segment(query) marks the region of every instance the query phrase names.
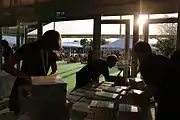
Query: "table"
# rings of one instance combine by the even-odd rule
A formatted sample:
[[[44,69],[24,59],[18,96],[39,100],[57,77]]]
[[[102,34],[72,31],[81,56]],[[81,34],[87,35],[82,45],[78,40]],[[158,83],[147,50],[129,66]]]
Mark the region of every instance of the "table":
[[[115,83],[111,82],[103,82],[94,87],[84,87],[76,90],[67,95],[67,100],[68,100],[73,104],[71,114],[72,118],[70,119],[75,120],[78,118],[78,120],[82,120],[86,119],[91,120],[99,120],[103,118],[103,120],[108,120],[117,119],[120,117],[125,117],[124,114],[132,113],[133,116],[140,116],[136,114],[141,112],[138,106],[132,106],[130,105],[128,106],[126,102],[124,101],[123,103],[123,101],[127,96],[130,89],[130,87],[128,86],[114,86]],[[133,112],[131,108],[136,108],[136,111]],[[130,108],[131,109],[126,109],[126,108]],[[126,103],[126,104],[122,104],[125,103]]]

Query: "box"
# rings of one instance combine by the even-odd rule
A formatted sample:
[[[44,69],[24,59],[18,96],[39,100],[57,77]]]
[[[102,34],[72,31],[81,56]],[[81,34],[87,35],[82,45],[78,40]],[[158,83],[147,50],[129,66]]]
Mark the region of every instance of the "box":
[[[114,117],[113,110],[114,104],[113,102],[105,101],[100,101],[92,100],[91,104],[89,105],[91,113],[90,111],[87,119],[88,120],[112,120]]]
[[[31,77],[32,85],[36,85],[49,84],[64,83],[66,83],[57,75],[51,75],[49,76],[33,76]]]
[[[27,108],[26,109],[30,116],[33,120],[57,120],[61,119],[64,120],[68,120],[68,112],[66,104],[66,88],[67,84],[65,83],[55,83],[55,82],[51,84],[50,83],[46,84],[41,84],[39,83],[31,86],[30,96],[28,98]]]

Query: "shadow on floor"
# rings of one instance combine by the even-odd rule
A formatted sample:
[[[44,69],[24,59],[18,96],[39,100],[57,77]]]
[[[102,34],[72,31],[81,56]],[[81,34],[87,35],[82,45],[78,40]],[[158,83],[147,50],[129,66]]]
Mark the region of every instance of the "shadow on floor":
[[[62,78],[66,78],[75,74],[77,73],[75,72],[69,74],[68,75],[62,76]]]
[[[80,66],[66,71],[60,72],[60,74],[63,74],[67,72],[73,71],[77,69],[82,68],[82,66]]]

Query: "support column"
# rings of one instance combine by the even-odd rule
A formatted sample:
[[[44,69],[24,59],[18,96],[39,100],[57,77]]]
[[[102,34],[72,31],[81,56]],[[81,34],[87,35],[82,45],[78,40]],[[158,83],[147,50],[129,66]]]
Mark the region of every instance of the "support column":
[[[24,40],[25,44],[27,44],[28,36],[28,26],[26,24],[24,27]]]
[[[147,22],[145,22],[143,26],[143,41],[147,42],[148,43],[149,29],[149,23]]]
[[[138,68],[137,62],[137,58],[134,51],[134,48],[136,44],[139,40],[139,24],[137,24],[138,22],[139,17],[139,13],[138,13],[134,15],[134,19],[133,32],[133,49],[131,53],[132,53],[132,60],[131,71],[131,75],[132,77],[136,77],[137,71],[137,66]]]
[[[43,25],[41,21],[38,21],[37,36],[37,40],[40,40],[42,36],[43,32]]]
[[[94,18],[94,22],[93,37],[93,46],[92,59],[96,59],[100,58],[101,54],[101,16],[96,16],[95,20]]]
[[[2,27],[0,27],[0,72],[2,69],[1,70],[2,66],[2,53],[3,51],[1,46],[2,36]]]
[[[180,50],[180,4],[179,6],[178,19],[177,33],[176,47],[176,50]]]
[[[56,28],[56,22],[53,22],[53,30],[57,29]]]
[[[21,22],[17,21],[17,27],[16,40],[16,47],[17,49],[20,48],[20,40],[21,42],[20,38],[21,34],[20,33],[20,23]],[[21,70],[20,69],[20,63],[17,64],[17,69]]]
[[[25,33],[21,34],[21,39],[20,37],[21,41],[20,39],[20,45],[21,47],[24,43],[24,34]]]
[[[122,75],[126,78],[128,78],[129,63],[129,51],[130,37],[130,19],[128,23],[126,23],[126,30],[125,34],[126,32],[125,43],[124,57],[125,59],[124,71],[123,74],[125,75]]]

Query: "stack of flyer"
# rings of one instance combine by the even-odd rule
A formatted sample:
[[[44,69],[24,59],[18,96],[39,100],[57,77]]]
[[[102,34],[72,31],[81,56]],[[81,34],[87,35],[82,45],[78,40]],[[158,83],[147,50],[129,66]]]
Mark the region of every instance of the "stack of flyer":
[[[33,76],[31,77],[32,85],[36,85],[47,84],[63,83],[66,83],[57,75],[51,75],[49,76]]]

